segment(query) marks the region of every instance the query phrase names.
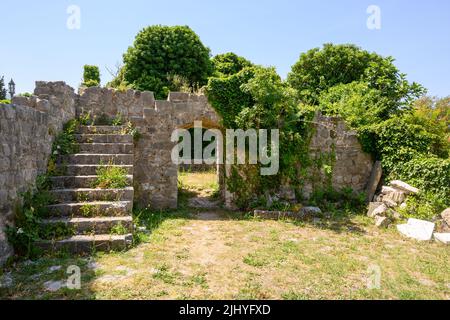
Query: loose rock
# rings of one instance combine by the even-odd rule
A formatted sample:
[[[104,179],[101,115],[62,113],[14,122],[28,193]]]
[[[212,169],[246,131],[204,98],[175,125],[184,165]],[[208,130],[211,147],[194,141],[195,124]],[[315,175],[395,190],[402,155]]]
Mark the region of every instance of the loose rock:
[[[399,232],[408,237],[421,241],[428,241],[432,239],[433,233],[435,228],[435,224],[427,221],[415,219],[409,219],[407,224],[397,225],[397,228]]]
[[[389,226],[390,222],[390,220],[386,217],[380,216],[376,216],[375,219],[375,225],[380,228],[384,228]]]
[[[403,191],[407,194],[415,194],[419,193],[420,190],[402,181],[398,180],[391,181],[391,186],[397,189],[399,189]]]
[[[436,241],[447,245],[450,244],[450,233],[434,233],[434,237]]]

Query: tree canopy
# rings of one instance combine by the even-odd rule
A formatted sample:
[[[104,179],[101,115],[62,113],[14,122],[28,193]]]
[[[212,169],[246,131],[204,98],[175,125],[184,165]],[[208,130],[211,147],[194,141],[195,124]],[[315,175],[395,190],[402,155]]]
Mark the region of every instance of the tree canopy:
[[[326,44],[321,48],[312,49],[305,53],[301,54],[299,61],[292,67],[292,71],[288,76],[288,81],[292,87],[298,91],[298,96],[301,101],[311,104],[318,104],[320,95],[324,92],[336,85],[343,84],[347,84],[356,81],[366,82],[370,88],[379,90],[394,105],[399,108],[406,105],[424,93],[424,88],[416,83],[410,84],[406,79],[406,75],[400,72],[393,63],[394,59],[391,57],[383,57],[378,54],[369,52],[351,44],[336,45],[330,44]]]
[[[173,86],[173,79],[181,78],[185,79],[192,88],[199,87],[205,85],[212,72],[212,68],[210,58],[210,50],[203,45],[198,35],[187,26],[175,26],[171,27],[167,26],[155,25],[146,28],[139,32],[135,39],[134,43],[123,56],[124,62],[123,72],[120,75],[125,83],[138,90],[144,91],[145,90],[154,91],[156,98],[164,98]],[[117,84],[117,81],[113,81],[112,84]]]
[[[213,67],[215,72],[217,76],[229,76],[237,73],[247,67],[252,67],[253,65],[251,62],[243,57],[236,55],[235,53],[229,52],[230,53],[220,54],[215,56],[212,60]]]

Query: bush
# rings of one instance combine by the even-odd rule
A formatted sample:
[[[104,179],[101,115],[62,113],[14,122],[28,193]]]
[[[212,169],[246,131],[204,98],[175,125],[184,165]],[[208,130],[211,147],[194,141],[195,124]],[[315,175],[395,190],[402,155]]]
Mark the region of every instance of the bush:
[[[0,104],[11,104],[11,100],[7,99],[3,100],[0,100]]]
[[[85,65],[84,67],[83,80],[83,84],[81,85],[88,87],[92,87],[99,86],[101,81],[100,76],[100,71],[98,67],[97,66],[89,65]]]
[[[239,72],[246,68],[254,66],[251,62],[246,59],[235,54],[230,52],[231,53],[220,54],[215,56],[212,60],[213,67],[217,77],[230,76]]]
[[[389,180],[400,179],[415,186],[425,192],[431,192],[444,201],[450,207],[450,159],[443,159],[430,155],[418,155],[409,161],[396,163],[393,168],[391,173],[389,176]]]
[[[237,116],[244,108],[253,106],[254,102],[252,96],[248,92],[244,92],[240,87],[245,84],[255,76],[255,68],[246,68],[238,73],[227,77],[218,77],[210,78],[206,88],[206,92],[209,101],[213,107],[223,119],[223,125],[227,128],[236,128],[235,120]]]
[[[187,79],[190,87],[194,89],[205,85],[212,72],[212,68],[210,58],[210,50],[202,44],[198,35],[186,26],[177,26],[171,27],[158,25],[148,27],[139,32],[133,44],[124,55],[124,70],[119,74],[127,85],[132,85],[135,89],[143,91],[147,90],[155,92],[156,98],[165,98],[172,85],[170,77],[175,75]],[[113,84],[118,82],[112,81]]]
[[[343,84],[347,84],[356,81],[366,82],[370,88],[380,90],[384,96],[394,103],[399,106],[407,104],[416,98],[422,95],[424,91],[422,87],[415,83],[409,84],[406,80],[406,76],[400,72],[393,64],[394,59],[390,57],[385,58],[375,53],[370,53],[354,45],[347,44],[341,45],[325,44],[322,49],[316,48],[302,54],[298,62],[292,67],[292,71],[288,76],[288,81],[293,88],[297,90],[299,99],[305,103],[314,104],[318,104],[320,95],[336,85]]]
[[[128,185],[127,172],[124,168],[111,166],[109,166],[98,169],[97,174],[98,177],[93,186],[93,188],[108,189],[119,189],[124,188]]]

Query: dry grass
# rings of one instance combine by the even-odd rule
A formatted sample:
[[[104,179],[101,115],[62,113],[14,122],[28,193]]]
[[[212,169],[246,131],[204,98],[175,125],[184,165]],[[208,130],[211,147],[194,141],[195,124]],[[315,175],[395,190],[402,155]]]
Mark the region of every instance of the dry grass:
[[[54,258],[42,258],[33,263],[18,263],[10,269],[15,284],[8,289],[0,289],[0,298],[9,299],[222,299],[450,299],[449,248],[435,243],[421,243],[402,238],[395,229],[381,230],[374,227],[370,219],[360,216],[335,220],[324,220],[315,224],[300,224],[287,221],[260,221],[221,210],[205,211],[189,210],[160,219],[152,233],[144,242],[128,252],[93,255],[94,265],[89,265],[87,259],[66,257]],[[82,271],[82,290],[62,289],[56,292],[49,292],[44,289],[44,282],[51,280],[65,281],[68,276],[65,269],[70,265],[78,265]],[[381,268],[381,289],[371,289],[367,288],[367,279],[371,275],[368,270],[373,264]],[[193,188],[205,189],[205,176],[197,175],[183,180]],[[61,270],[49,273],[49,267],[57,265],[62,266]]]

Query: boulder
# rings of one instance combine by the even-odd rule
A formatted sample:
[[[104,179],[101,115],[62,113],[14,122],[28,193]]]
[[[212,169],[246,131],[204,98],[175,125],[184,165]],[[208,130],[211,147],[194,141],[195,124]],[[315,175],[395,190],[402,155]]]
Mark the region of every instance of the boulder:
[[[397,202],[394,201],[388,198],[383,197],[383,202],[386,206],[390,208],[394,208],[398,206]]]
[[[447,245],[450,244],[450,233],[434,233],[434,237],[436,241]]]
[[[407,194],[415,194],[419,193],[420,190],[402,181],[398,180],[393,180],[395,181],[391,181],[390,185],[394,188],[402,191]]]
[[[377,208],[384,205],[382,202],[373,202],[369,203],[367,215],[369,217],[374,217],[375,215],[373,213]]]
[[[302,218],[323,216],[322,215],[322,212],[320,208],[316,207],[303,207],[300,211],[299,213]]]
[[[389,226],[390,222],[389,218],[382,216],[375,216],[375,225],[380,228],[385,228]]]
[[[428,241],[432,239],[433,234],[435,227],[434,223],[422,220],[414,219],[409,219],[407,224],[397,225],[398,231],[407,237],[415,239],[421,241]]]
[[[380,202],[373,202],[369,204],[368,213],[367,211],[367,216],[372,218],[378,215],[379,216],[383,216],[386,212],[388,209],[386,205],[384,203]]]
[[[441,213],[441,217],[445,223],[449,226],[450,226],[450,208],[449,208],[445,210]]]
[[[383,195],[383,201],[389,200],[394,202],[398,205],[402,203],[406,200],[406,194],[402,191],[396,190]]]

